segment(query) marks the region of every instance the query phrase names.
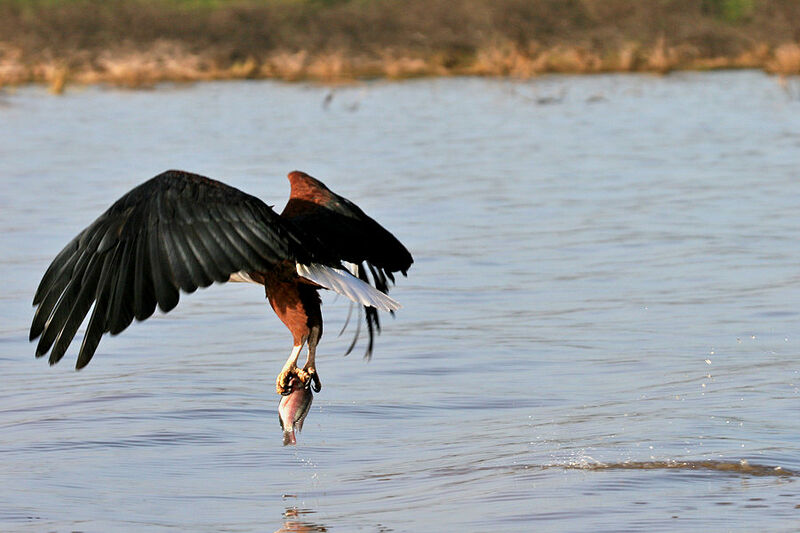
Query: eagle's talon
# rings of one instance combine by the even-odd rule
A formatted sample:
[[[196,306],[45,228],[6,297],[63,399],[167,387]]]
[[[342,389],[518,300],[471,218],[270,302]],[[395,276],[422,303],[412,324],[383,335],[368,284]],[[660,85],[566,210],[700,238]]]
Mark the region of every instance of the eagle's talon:
[[[321,388],[319,377],[314,367],[305,367],[301,369],[295,366],[291,366],[283,370],[278,376],[276,380],[276,390],[279,395],[286,396],[290,394],[294,389],[294,380],[298,380],[302,384],[304,388],[312,388],[314,392],[319,392]]]
[[[291,387],[292,380],[297,374],[298,369],[294,366],[289,368],[285,369],[277,376],[276,383],[276,390],[279,395],[286,396],[292,392],[292,385]]]
[[[301,371],[308,377],[302,381],[307,386],[311,385],[314,392],[320,392],[321,388],[321,382],[318,374],[314,365],[310,366],[307,364]]]
[[[301,369],[297,368],[295,371],[296,376],[304,386],[307,386],[311,379],[311,375],[305,369]]]
[[[322,387],[320,379],[317,373],[313,372],[312,374],[311,372],[311,382],[312,388],[314,392],[320,392]]]

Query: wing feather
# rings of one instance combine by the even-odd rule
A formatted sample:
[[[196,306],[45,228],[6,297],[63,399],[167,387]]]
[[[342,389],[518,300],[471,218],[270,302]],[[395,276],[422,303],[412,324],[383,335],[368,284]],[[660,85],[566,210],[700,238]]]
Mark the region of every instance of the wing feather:
[[[146,227],[136,240],[134,287],[133,291],[134,297],[134,315],[137,320],[141,321],[151,316],[155,311],[157,303],[153,282],[152,273],[150,262],[150,253],[148,244],[149,238],[149,231]],[[98,294],[98,305],[100,298],[100,294]],[[100,282],[100,288],[104,284]]]
[[[226,282],[226,273],[234,269],[234,262],[231,255],[219,241],[214,237],[212,229],[206,225],[197,224],[192,226],[192,230],[197,241],[202,243],[205,249],[206,257],[213,258],[210,264],[213,269],[213,277],[216,282]]]
[[[148,239],[149,261],[151,270],[153,286],[158,306],[165,313],[173,309],[179,303],[179,297],[178,286],[166,255],[162,250],[158,224],[156,223],[149,233]]]
[[[180,286],[185,292],[190,293],[198,288],[210,286],[214,282],[206,272],[195,255],[186,239],[185,225],[170,228],[166,233],[172,244],[171,250],[173,251],[172,258],[177,269],[183,273],[181,274],[183,281]]]
[[[217,264],[219,260],[209,250],[204,239],[200,235],[197,230],[198,222],[195,221],[194,213],[188,207],[185,203],[181,202],[179,206],[180,216],[182,220],[190,220],[191,222],[184,224],[182,228],[182,239],[196,266],[200,271],[201,277],[198,284],[202,287],[206,287],[210,285],[215,281],[220,282],[226,281],[224,278],[224,273]]]
[[[115,282],[112,295],[109,300],[109,305],[107,313],[107,321],[108,331],[113,335],[120,333],[131,323],[134,317],[133,305],[134,297],[132,289],[134,285],[133,278],[135,271],[135,259],[134,254],[136,241],[126,241],[119,244],[122,250],[116,263],[117,267],[114,273]]]
[[[236,226],[238,230],[246,230],[250,235],[247,242],[256,241],[258,251],[262,257],[270,261],[276,261],[288,254],[288,240],[284,243],[272,239],[270,234],[264,226],[252,224],[252,221],[256,220],[260,217],[245,205],[237,209],[237,213],[241,218],[244,224]]]
[[[86,243],[81,246],[88,229],[76,237],[69,245],[62,250],[48,269],[39,285],[34,301],[34,305],[38,305],[32,324],[30,335],[31,341],[39,337],[43,331],[70,280],[78,261],[82,256]],[[56,261],[64,261],[60,264],[56,264]]]
[[[62,273],[66,271],[71,271],[80,256],[81,246],[81,242],[97,223],[97,220],[91,226],[82,232],[66,245],[59,253],[47,269],[38,287],[34,297],[33,304],[37,305],[43,300],[53,284],[55,279],[62,277]]]
[[[94,300],[94,287],[101,271],[101,263],[98,255],[93,255],[81,280],[80,289],[72,305],[68,310],[68,314],[56,337],[50,354],[49,361],[51,365],[56,363],[61,359],[89,310]]]
[[[165,224],[160,224],[160,244],[163,255],[167,258],[170,268],[179,287],[183,291],[187,293],[191,293],[195,291],[197,287],[192,280],[187,263],[188,262],[174,236],[175,229]]]
[[[253,256],[256,261],[263,261],[267,264],[272,264],[276,263],[281,259],[271,249],[269,240],[260,239],[252,229],[245,224],[238,223],[236,224],[231,224],[231,226],[241,240],[240,241],[248,246],[249,251]]]
[[[97,233],[91,238],[82,251],[71,273],[63,273],[57,285],[54,285],[54,289],[64,282],[64,277],[69,276],[65,285],[52,309],[45,309],[44,312],[47,316],[43,331],[36,350],[37,357],[43,356],[50,348],[64,323],[68,317],[77,297],[80,292],[82,280],[93,253],[89,250],[94,249],[102,236],[102,233]]]
[[[107,283],[112,270],[116,257],[119,253],[118,249],[110,254],[106,255],[97,288],[98,292],[90,320],[81,345],[76,365],[77,369],[83,368],[91,359],[105,330],[106,332],[108,298],[111,286]]]
[[[30,332],[29,340],[33,341],[41,335],[51,314],[53,309],[60,298],[62,293],[69,281],[69,277],[63,276],[48,285],[47,290],[43,292],[43,296],[34,315]]]
[[[31,326],[30,339],[39,339],[35,355],[41,356],[51,351],[50,360],[53,364],[62,358],[89,310],[93,308],[78,356],[77,368],[82,368],[91,360],[104,333],[116,334],[127,328],[134,319],[144,320],[154,313],[156,305],[166,313],[178,304],[181,291],[189,293],[213,283],[227,281],[232,273],[243,271],[263,271],[282,261],[311,260],[331,265],[328,254],[313,242],[306,242],[293,226],[282,219],[260,200],[222,183],[198,175],[177,171],[167,171],[129,191],[59,252],[44,274],[33,300],[37,308]]]
[[[234,254],[234,260],[236,265],[247,264],[261,264],[262,262],[257,252],[253,250],[247,241],[240,236],[237,230],[237,224],[232,223],[225,221],[218,221],[216,225],[217,232],[216,233],[217,238],[224,242]]]

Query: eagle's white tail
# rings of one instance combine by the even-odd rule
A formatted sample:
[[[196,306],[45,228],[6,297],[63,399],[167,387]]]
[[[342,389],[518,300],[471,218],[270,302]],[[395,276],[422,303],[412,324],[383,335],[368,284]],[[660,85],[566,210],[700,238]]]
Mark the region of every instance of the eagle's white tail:
[[[298,275],[345,296],[357,303],[386,311],[397,310],[402,306],[387,295],[345,271],[319,264],[313,263],[309,265],[298,264],[296,268]]]

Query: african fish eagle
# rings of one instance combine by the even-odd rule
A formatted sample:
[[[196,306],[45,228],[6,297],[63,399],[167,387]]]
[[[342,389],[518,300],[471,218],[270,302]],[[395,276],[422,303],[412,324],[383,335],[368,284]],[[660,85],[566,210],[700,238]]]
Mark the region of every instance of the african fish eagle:
[[[191,293],[214,282],[245,281],[263,285],[272,309],[292,333],[294,346],[275,383],[278,394],[291,393],[290,380],[295,377],[318,392],[322,386],[315,364],[315,352],[323,330],[319,289],[333,289],[364,308],[369,337],[366,357],[371,356],[374,334],[380,330],[378,310],[394,312],[400,305],[386,294],[398,271],[405,275],[414,260],[403,244],[355,204],[331,191],[321,182],[303,172],[293,171],[288,176],[292,188],[289,200],[280,216],[261,200],[221,182],[192,173],[170,170],[150,179],[125,194],[77,236],[55,257],[41,280],[33,301],[37,308],[31,325],[30,340],[39,339],[35,356],[49,355],[50,365],[59,362],[90,309],[94,307],[77,358],[76,369],[88,365],[104,333],[119,334],[135,319],[142,322],[153,314],[157,305],[166,314],[178,304],[180,291]],[[306,365],[301,369],[296,364],[304,344],[308,348]]]

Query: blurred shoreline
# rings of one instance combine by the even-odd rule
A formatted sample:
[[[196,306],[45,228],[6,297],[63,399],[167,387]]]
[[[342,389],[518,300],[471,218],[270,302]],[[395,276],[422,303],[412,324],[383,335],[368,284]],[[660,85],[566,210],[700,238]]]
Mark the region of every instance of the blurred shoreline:
[[[167,81],[185,82],[228,79],[312,80],[327,83],[343,83],[364,79],[467,75],[527,78],[547,73],[666,72],[681,70],[752,68],[781,75],[800,75],[800,3],[793,0],[666,0],[642,2],[634,0],[263,0],[223,1],[213,0],[138,0],[119,2],[96,0],[0,0],[0,85],[47,84],[52,92],[60,93],[67,84],[108,84],[138,89]]]

